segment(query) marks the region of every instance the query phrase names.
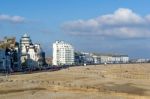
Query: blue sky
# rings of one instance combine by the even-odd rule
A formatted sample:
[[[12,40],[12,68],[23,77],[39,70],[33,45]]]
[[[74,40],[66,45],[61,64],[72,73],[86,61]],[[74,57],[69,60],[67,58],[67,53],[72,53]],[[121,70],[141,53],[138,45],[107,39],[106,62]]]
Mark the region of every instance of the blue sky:
[[[150,22],[150,10],[149,3],[150,5],[150,0],[0,0],[0,40],[5,36],[16,36],[18,42],[20,38],[24,33],[28,33],[31,37],[32,41],[40,43],[47,54],[47,56],[50,56],[52,52],[52,43],[57,40],[64,40],[71,43],[75,48],[76,50],[81,51],[93,52],[116,53],[127,54],[131,57],[138,58],[142,57],[145,58],[150,58],[150,43],[149,45],[150,39],[150,28],[149,30]]]

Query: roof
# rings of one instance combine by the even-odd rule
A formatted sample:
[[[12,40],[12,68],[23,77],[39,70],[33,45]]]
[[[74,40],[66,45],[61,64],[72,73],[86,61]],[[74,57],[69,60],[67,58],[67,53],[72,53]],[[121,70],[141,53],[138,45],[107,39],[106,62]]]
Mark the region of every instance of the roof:
[[[28,37],[30,36],[26,33],[22,36],[24,37]]]

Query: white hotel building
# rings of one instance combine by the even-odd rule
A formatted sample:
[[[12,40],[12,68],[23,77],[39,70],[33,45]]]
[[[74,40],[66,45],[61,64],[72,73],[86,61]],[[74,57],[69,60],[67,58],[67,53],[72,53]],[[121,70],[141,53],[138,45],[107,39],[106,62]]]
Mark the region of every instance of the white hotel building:
[[[74,50],[73,46],[63,41],[55,41],[57,42],[53,43],[53,65],[73,65],[74,63]]]

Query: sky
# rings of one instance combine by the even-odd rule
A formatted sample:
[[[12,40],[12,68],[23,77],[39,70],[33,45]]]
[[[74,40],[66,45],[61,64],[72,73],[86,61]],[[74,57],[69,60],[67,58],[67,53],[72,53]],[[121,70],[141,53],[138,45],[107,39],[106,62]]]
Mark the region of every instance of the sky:
[[[76,51],[94,52],[101,53],[111,53],[128,54],[132,58],[150,58],[150,24],[150,0],[0,0],[0,40],[5,36],[15,36],[18,42],[23,34],[27,33],[31,38],[33,43],[40,43],[47,56],[52,56],[52,43],[58,40],[63,40],[73,45]]]

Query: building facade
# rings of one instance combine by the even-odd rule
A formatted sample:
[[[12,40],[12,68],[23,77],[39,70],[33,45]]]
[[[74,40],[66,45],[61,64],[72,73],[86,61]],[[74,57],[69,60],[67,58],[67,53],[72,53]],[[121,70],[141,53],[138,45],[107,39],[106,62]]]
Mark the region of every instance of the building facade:
[[[115,63],[113,64],[117,63],[115,64],[120,63],[128,63],[129,62],[129,58],[128,55],[122,55],[108,54],[100,54],[90,53],[80,52],[76,52],[75,55],[75,64],[80,65],[87,64],[91,65],[89,64],[105,64],[106,63],[111,64]]]
[[[6,61],[5,50],[1,49],[0,50],[0,71],[2,71],[6,70]]]
[[[113,54],[115,55],[111,55],[107,54],[109,55],[105,54],[106,55],[93,55],[97,57],[93,59],[95,60],[93,61],[98,60],[100,60],[94,64],[98,64],[99,61],[99,64],[107,63],[111,64],[112,63],[117,63],[115,64],[120,63],[129,63],[129,59],[128,55],[117,55]]]
[[[57,42],[53,43],[53,65],[73,65],[74,63],[74,49],[72,45],[67,43],[63,41],[55,41]]]
[[[4,37],[3,41],[0,41],[1,56],[2,54],[3,56],[3,60],[6,60],[2,62],[5,64],[5,69],[6,67],[7,71],[20,71],[20,59],[19,55],[20,57],[19,48],[19,44],[20,43],[16,42],[16,38],[14,37]]]
[[[24,66],[26,68],[39,68],[43,66],[45,62],[45,55],[42,54],[45,52],[43,52],[41,47],[40,44],[33,44],[30,38],[31,37],[26,34],[25,34],[21,37],[20,42],[20,46],[21,58],[21,62],[22,66]]]

